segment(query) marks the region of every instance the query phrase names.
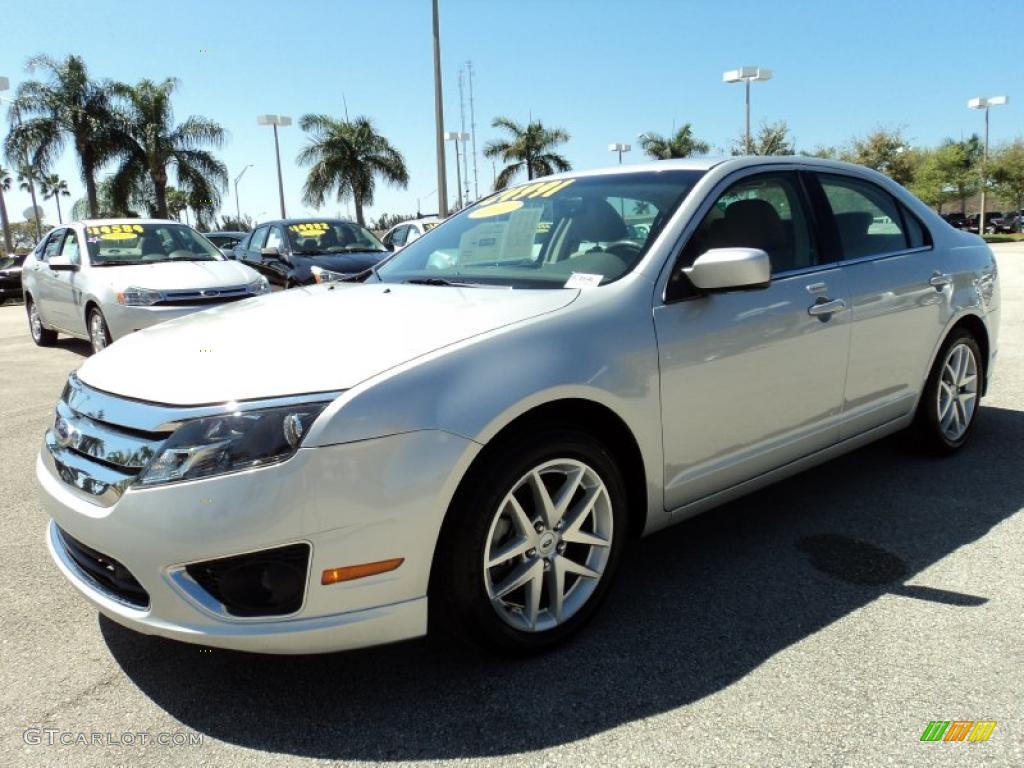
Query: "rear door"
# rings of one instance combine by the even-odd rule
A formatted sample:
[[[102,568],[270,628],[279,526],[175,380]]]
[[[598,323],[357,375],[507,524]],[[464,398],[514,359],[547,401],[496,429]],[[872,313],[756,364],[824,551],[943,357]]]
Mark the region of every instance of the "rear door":
[[[835,173],[814,173],[827,208],[830,212],[841,251],[841,267],[852,305],[850,358],[844,396],[842,438],[851,437],[911,413],[923,385],[932,353],[952,313],[952,264],[944,264],[932,246],[931,236],[921,221],[884,188],[866,179]]]
[[[247,247],[244,252],[244,259],[245,263],[263,274],[267,273],[262,262],[261,251],[266,241],[269,230],[269,226],[263,226],[257,228],[252,234],[248,242]]]
[[[673,269],[663,305],[655,307],[654,318],[659,351],[667,508],[679,508],[837,443],[849,338],[849,316],[841,272],[824,258],[798,173],[789,170],[747,174],[716,192]],[[772,284],[763,289],[701,294],[688,282],[681,271],[709,249],[741,246],[765,249],[772,261]]]

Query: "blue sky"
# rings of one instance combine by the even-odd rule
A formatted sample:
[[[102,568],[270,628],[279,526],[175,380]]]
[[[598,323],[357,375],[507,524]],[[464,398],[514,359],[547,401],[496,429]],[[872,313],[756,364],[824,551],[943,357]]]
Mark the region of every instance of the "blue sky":
[[[741,133],[743,117],[743,87],[721,82],[722,71],[750,63],[773,69],[775,78],[753,86],[753,122],[787,120],[800,148],[840,144],[877,126],[902,127],[913,144],[926,145],[981,130],[982,115],[965,107],[970,96],[1008,94],[1011,104],[992,110],[993,144],[1024,134],[1017,16],[1006,6],[986,14],[990,23],[981,31],[972,5],[944,0],[768,3],[743,0],[440,0],[446,128],[459,130],[458,68],[466,60],[474,61],[478,150],[497,134],[488,124],[499,113],[525,122],[531,115],[572,134],[563,151],[576,168],[594,168],[615,161],[606,145],[617,140],[635,145],[625,162],[641,160],[635,136],[642,131],[667,133],[683,122],[692,122],[697,135],[724,149]],[[436,207],[430,0],[265,0],[75,1],[6,2],[0,16],[3,35],[0,70],[15,85],[27,77],[23,64],[32,54],[82,54],[94,76],[129,81],[177,76],[176,118],[198,113],[219,120],[231,136],[221,155],[232,178],[248,163],[254,163],[240,185],[242,210],[258,219],[277,215],[277,194],[271,130],[255,124],[258,113],[343,115],[343,95],[351,115],[366,114],[405,156],[411,177],[407,191],[380,185],[370,213],[415,211],[418,196],[424,211]],[[280,132],[288,215],[314,214],[299,198],[304,172],[293,161],[306,139],[296,124]],[[73,201],[84,193],[71,148],[55,170],[70,181]],[[7,204],[15,220],[29,204],[28,195],[14,190]],[[491,187],[492,165],[479,156],[480,193]],[[346,213],[345,203],[331,204],[322,213]],[[234,212],[233,193],[227,193],[224,212]],[[52,201],[45,203],[48,221],[57,219]],[[449,144],[450,191],[456,186]]]

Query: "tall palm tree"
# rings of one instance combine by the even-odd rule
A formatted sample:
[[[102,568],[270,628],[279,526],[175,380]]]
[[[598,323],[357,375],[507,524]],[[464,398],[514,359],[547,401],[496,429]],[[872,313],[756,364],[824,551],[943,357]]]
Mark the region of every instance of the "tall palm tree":
[[[62,179],[56,174],[50,174],[40,179],[40,186],[44,200],[52,198],[55,200],[58,214],[58,223],[62,225],[62,214],[60,204],[60,196],[69,197],[70,192],[66,181]]]
[[[663,159],[682,158],[707,154],[710,150],[710,144],[695,137],[690,123],[684,123],[673,136],[666,137],[653,133],[640,134],[640,145],[644,152],[653,159]]]
[[[501,159],[506,165],[495,179],[495,191],[507,187],[515,175],[525,170],[528,179],[571,170],[571,165],[565,157],[552,151],[556,146],[569,141],[570,135],[563,129],[548,129],[538,120],[531,120],[525,127],[509,118],[500,116],[492,120],[492,127],[505,129],[511,134],[510,138],[491,141],[483,149],[484,157]]]
[[[0,166],[0,226],[2,226],[4,234],[5,250],[6,254],[12,254],[14,249],[5,199],[3,193],[10,191],[13,181],[13,179],[9,170]]]
[[[333,191],[338,201],[353,199],[358,224],[365,225],[363,207],[373,205],[376,180],[378,176],[389,184],[403,188],[408,187],[408,172],[402,154],[390,144],[386,138],[377,133],[370,118],[362,116],[349,120],[336,119],[324,114],[306,114],[300,118],[300,128],[311,135],[309,144],[296,157],[299,164],[311,167],[303,188],[303,202],[318,209]]]
[[[225,141],[225,131],[219,124],[204,117],[194,115],[175,126],[171,98],[178,85],[177,79],[168,78],[159,83],[144,79],[134,86],[120,83],[111,86],[115,97],[115,129],[119,166],[113,177],[115,199],[118,204],[126,204],[131,191],[150,184],[153,198],[152,213],[157,218],[168,218],[167,192],[170,166],[174,167],[178,186],[192,197],[215,209],[220,204],[220,190],[227,185],[226,167],[205,146],[220,148]]]
[[[37,203],[35,190],[42,178],[34,169],[28,166],[25,166],[18,169],[17,175],[20,189],[24,192],[29,192],[32,203],[32,209],[35,215],[31,218],[34,220],[37,233],[37,238],[42,238],[42,233],[39,212],[41,210]]]
[[[90,78],[83,60],[73,54],[59,61],[47,56],[38,56],[29,60],[27,67],[29,74],[42,69],[48,76],[48,81],[29,80],[20,85],[11,109],[11,121],[14,126],[5,143],[6,156],[13,161],[20,158],[33,168],[49,168],[59,157],[69,140],[77,153],[91,216],[98,215],[96,173],[111,156],[113,138],[110,102],[111,87],[108,81],[95,81]]]

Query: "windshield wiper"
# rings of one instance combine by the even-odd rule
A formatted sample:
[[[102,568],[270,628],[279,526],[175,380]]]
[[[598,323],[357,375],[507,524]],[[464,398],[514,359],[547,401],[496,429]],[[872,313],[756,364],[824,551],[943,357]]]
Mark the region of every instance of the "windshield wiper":
[[[93,261],[92,266],[96,267],[111,266],[142,265],[156,263],[153,261],[131,260],[106,260],[104,261]]]
[[[420,278],[412,278],[402,281],[407,284],[452,287],[475,287],[473,288],[483,287],[483,284],[475,282],[469,282],[451,281],[444,278],[436,277],[424,277]]]

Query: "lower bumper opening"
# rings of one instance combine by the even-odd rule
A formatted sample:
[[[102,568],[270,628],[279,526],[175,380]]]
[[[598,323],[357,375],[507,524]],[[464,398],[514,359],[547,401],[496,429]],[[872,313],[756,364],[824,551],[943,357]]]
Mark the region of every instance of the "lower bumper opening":
[[[83,544],[58,527],[58,535],[66,553],[84,577],[101,591],[130,606],[141,609],[148,608],[150,600],[149,595],[128,569],[115,559]]]
[[[190,564],[185,569],[193,580],[223,606],[224,610],[233,616],[244,617],[280,616],[297,612],[302,607],[308,575],[310,548],[308,544],[302,543],[247,554]]]

